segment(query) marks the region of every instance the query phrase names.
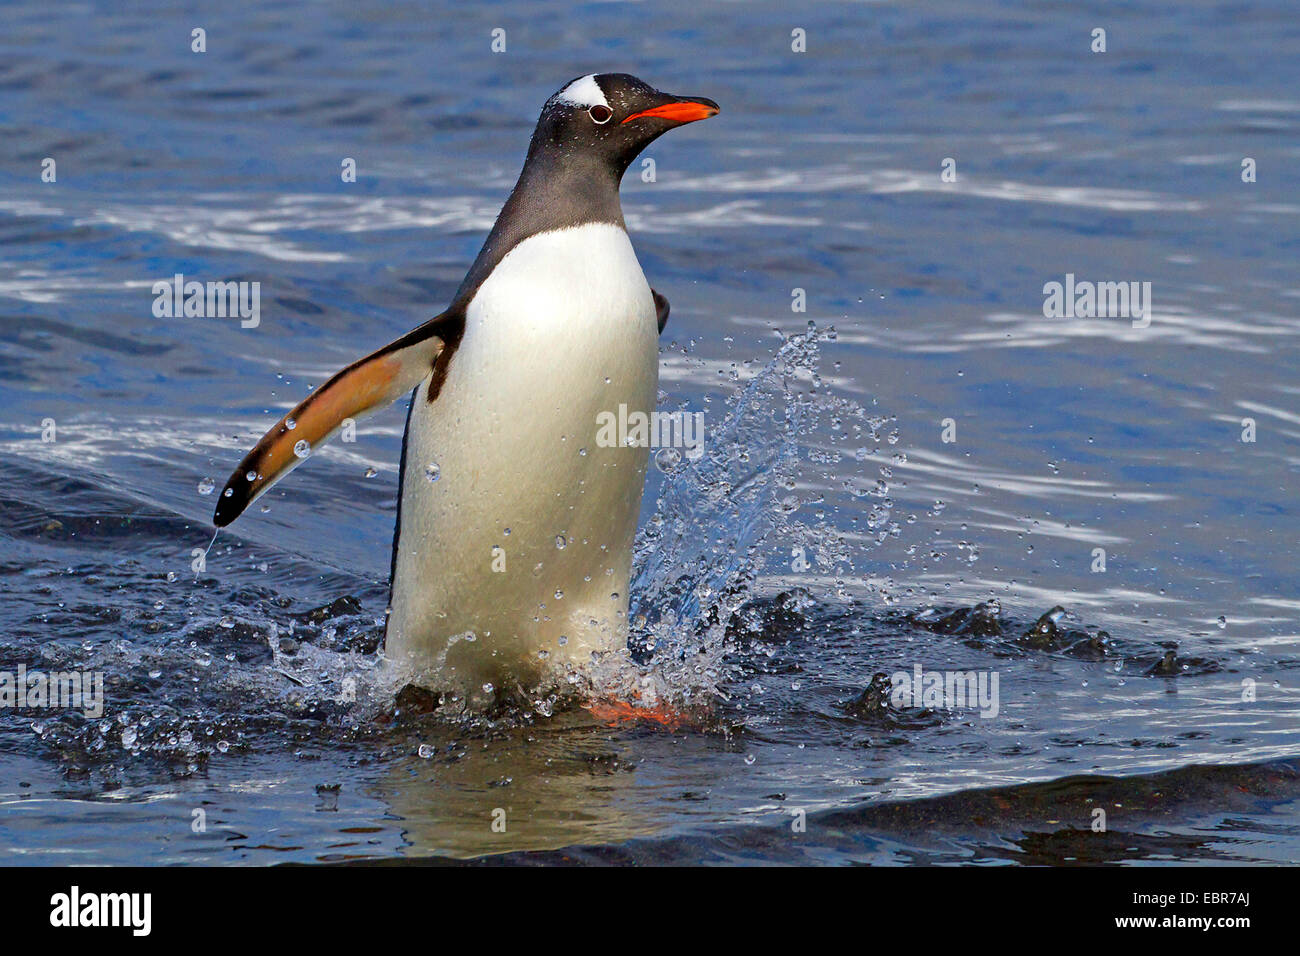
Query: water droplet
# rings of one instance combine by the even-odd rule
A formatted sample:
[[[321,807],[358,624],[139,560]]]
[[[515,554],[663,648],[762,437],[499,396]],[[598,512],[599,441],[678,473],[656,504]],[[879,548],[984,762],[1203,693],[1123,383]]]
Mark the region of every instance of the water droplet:
[[[679,465],[682,459],[681,453],[677,448],[666,447],[658,450],[655,456],[655,465],[662,473],[669,473]]]
[[[555,539],[555,547],[560,550],[562,550],[567,546],[568,542],[564,535],[557,535]]]
[[[217,748],[220,752],[224,753],[228,752],[230,745],[228,741],[224,740],[220,740],[217,744]]]
[[[308,457],[311,451],[311,447],[309,442],[305,440],[300,440],[295,443],[293,450],[296,456],[301,459]]]
[[[292,430],[296,428],[296,420],[291,418],[286,420],[285,424],[286,430]]]
[[[368,479],[377,476],[378,472],[375,468],[371,467],[367,467],[364,473],[364,477]]]
[[[122,746],[127,749],[133,747],[137,739],[137,731],[131,727],[127,727],[122,730],[121,738]]]
[[[563,593],[562,589],[557,588],[554,593],[554,597],[558,600],[563,599]]]
[[[1226,617],[1221,615],[1217,620],[1217,624],[1220,629],[1225,629],[1227,624]]]
[[[417,750],[418,756],[423,759],[431,759],[435,754],[435,749],[432,745],[426,744],[420,744]]]
[[[431,482],[435,482],[439,480],[441,474],[439,465],[436,463],[431,463],[426,466],[425,471],[426,478]]]
[[[257,479],[257,473],[255,470],[251,470],[246,473],[246,480],[251,483]]]
[[[753,754],[747,754],[744,759],[745,765],[753,765],[756,760],[756,756]]]
[[[215,483],[213,479],[205,477],[198,483],[198,493],[203,496],[206,496],[211,494],[215,488]]]

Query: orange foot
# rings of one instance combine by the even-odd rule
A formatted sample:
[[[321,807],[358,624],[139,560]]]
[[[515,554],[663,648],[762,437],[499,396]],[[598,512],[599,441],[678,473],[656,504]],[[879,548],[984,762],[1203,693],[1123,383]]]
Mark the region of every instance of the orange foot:
[[[647,706],[636,700],[624,700],[604,698],[582,705],[596,718],[612,728],[628,722],[647,721],[661,725],[669,729],[675,729],[690,722],[685,714],[663,705]]]

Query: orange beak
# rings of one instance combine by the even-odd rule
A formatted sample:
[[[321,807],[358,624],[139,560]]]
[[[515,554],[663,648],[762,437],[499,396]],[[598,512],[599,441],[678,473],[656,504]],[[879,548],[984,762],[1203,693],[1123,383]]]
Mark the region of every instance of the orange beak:
[[[621,125],[640,118],[657,118],[676,123],[687,123],[709,118],[720,112],[719,107],[712,100],[701,99],[697,100],[685,100],[664,104],[632,115],[623,120]]]

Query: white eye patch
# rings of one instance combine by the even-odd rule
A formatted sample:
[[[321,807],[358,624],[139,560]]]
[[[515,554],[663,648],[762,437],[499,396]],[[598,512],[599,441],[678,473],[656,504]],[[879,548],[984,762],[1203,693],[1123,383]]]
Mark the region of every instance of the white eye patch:
[[[610,108],[609,104],[595,79],[595,74],[576,79],[553,97],[556,101],[586,109],[598,105]]]

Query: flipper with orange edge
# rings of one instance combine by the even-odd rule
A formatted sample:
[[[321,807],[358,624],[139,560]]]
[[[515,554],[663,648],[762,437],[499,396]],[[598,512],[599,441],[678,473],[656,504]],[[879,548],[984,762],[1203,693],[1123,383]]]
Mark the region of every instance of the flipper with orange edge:
[[[218,528],[230,524],[251,504],[343,426],[346,421],[379,410],[410,391],[426,378],[431,382],[427,400],[433,401],[445,375],[449,349],[454,349],[463,328],[463,315],[450,309],[397,340],[345,368],[314,391],[272,427],[238,465],[217,501],[213,522]]]

